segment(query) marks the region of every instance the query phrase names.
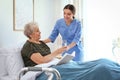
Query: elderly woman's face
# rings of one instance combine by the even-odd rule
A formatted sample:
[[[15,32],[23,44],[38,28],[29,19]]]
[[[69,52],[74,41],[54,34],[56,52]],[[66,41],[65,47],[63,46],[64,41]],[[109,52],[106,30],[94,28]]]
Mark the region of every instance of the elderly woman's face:
[[[34,31],[31,35],[31,39],[32,38],[36,40],[39,40],[41,38],[40,33],[41,33],[38,27],[36,27],[35,26]]]

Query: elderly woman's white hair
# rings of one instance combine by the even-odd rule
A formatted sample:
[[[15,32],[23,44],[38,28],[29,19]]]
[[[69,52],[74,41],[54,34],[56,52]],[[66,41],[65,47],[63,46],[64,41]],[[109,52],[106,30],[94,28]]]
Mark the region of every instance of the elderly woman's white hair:
[[[39,26],[38,25],[36,22],[30,22],[26,24],[24,28],[24,35],[28,37],[29,39],[30,37],[30,36],[34,31],[35,28]]]

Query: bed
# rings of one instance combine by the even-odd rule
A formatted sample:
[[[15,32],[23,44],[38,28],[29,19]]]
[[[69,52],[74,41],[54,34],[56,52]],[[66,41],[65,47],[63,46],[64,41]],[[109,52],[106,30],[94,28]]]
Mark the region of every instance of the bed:
[[[36,76],[43,72],[46,72],[49,80],[51,80],[53,76],[53,73],[57,75],[54,76],[57,76],[57,80],[61,80],[59,79],[61,78],[59,73],[56,69],[52,68],[48,68],[49,66],[49,64],[46,64],[38,65],[35,67],[24,67],[24,65],[21,55],[21,51],[22,45],[18,46],[8,47],[4,48],[0,48],[0,80],[35,80]],[[23,74],[26,73],[26,75]],[[30,76],[27,76],[28,75]]]
[[[99,59],[97,60],[91,61],[82,63],[80,62],[69,62],[69,63],[57,66],[51,66],[56,69],[60,72],[61,76],[61,80],[120,80],[120,65],[112,61],[105,59]],[[46,80],[46,75],[45,77],[44,73],[43,73],[37,77],[36,80]],[[56,78],[52,79],[55,80],[55,79]]]
[[[35,67],[52,68],[58,70],[59,74],[60,72],[61,80],[120,80],[120,65],[112,61],[105,59],[100,59],[96,60],[82,63],[80,62],[76,62],[70,61],[69,63],[55,66],[51,66],[52,64],[48,63],[46,64],[38,65]],[[20,71],[24,68],[23,60],[22,60],[20,52],[21,48],[21,45],[20,47],[4,48],[0,48],[0,65],[1,63],[0,70],[0,80],[18,80],[18,76]],[[45,74],[47,73],[40,71],[36,72],[34,71],[30,71],[23,75],[21,79],[22,80],[47,80],[47,76]],[[53,80],[56,80],[56,76],[55,77],[54,75]]]
[[[0,80],[17,80],[17,76],[19,71],[20,71],[21,67],[22,69],[24,65],[23,66],[23,62],[20,56],[20,47],[15,47],[13,48],[0,48],[0,65],[1,63],[0,70]]]

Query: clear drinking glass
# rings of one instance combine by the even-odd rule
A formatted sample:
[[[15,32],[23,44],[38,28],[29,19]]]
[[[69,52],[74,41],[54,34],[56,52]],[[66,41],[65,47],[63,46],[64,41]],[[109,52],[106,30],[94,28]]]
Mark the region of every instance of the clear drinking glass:
[[[67,40],[63,40],[63,46],[67,46]]]

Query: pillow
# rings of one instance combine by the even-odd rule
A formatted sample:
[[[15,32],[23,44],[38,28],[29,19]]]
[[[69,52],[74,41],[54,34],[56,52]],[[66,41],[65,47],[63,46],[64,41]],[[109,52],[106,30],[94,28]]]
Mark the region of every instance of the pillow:
[[[3,76],[7,75],[7,72],[5,64],[7,54],[6,53],[5,49],[4,48],[0,48],[0,77]],[[1,79],[0,78],[0,80],[1,80]]]
[[[0,80],[19,80],[14,77],[16,76],[11,76],[5,75],[7,76],[2,76],[1,75]]]
[[[6,61],[6,65],[7,71],[9,76],[13,76],[17,77],[20,71],[24,66],[24,65],[21,55],[21,48],[9,48],[11,49],[6,49],[6,50],[8,54]]]

